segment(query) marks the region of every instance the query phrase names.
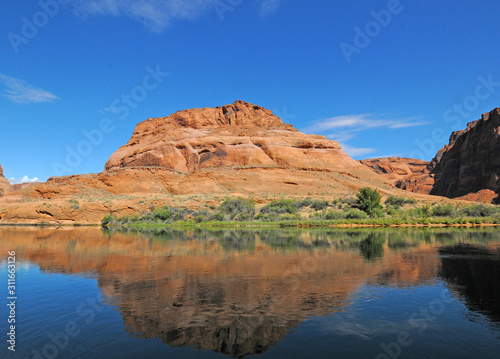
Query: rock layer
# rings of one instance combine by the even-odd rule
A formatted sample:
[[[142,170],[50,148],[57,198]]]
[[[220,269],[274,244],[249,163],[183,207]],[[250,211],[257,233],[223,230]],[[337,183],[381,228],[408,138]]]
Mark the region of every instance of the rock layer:
[[[388,158],[381,158],[362,160],[360,162],[365,165],[366,165],[378,173],[385,176],[396,187],[413,192],[427,194],[431,192],[434,182],[433,176],[430,173],[429,168],[430,162],[417,159],[394,157]]]
[[[415,159],[395,158],[389,158],[362,160],[361,162],[385,177],[397,187],[414,192],[456,198],[468,199],[476,201],[491,202],[493,197],[497,203],[500,197],[500,107],[488,113],[483,114],[481,119],[470,123],[465,130],[453,132],[447,145],[438,152],[431,162],[427,162]]]
[[[3,172],[1,165],[0,166],[0,196],[2,196],[6,194],[11,191],[11,185],[8,180],[4,177]]]
[[[261,204],[284,196],[297,198],[312,197],[328,199],[351,196],[360,188],[368,186],[378,189],[382,195],[409,195],[404,191],[396,189],[386,178],[345,154],[338,143],[323,136],[303,134],[265,109],[242,101],[221,107],[185,110],[166,117],[148,119],[137,126],[130,141],[110,157],[103,173],[50,178],[47,182],[19,187],[0,199],[0,223],[99,223],[105,215],[112,214],[118,217],[148,211],[155,206],[169,205],[196,209],[206,205],[218,206],[223,199],[232,196],[250,197]]]
[[[318,135],[308,135],[301,133],[290,125],[284,123],[269,110],[241,101],[221,107],[185,110],[166,117],[148,119],[137,126],[130,141],[110,157],[105,166],[106,170],[128,167],[157,167],[176,170],[185,173],[192,173],[199,169],[219,167],[284,167],[325,169],[332,168],[339,169],[362,168],[359,164],[342,151],[338,143]]]
[[[431,163],[430,171],[435,177],[435,183],[430,193],[434,195],[439,195],[454,198],[483,190],[491,190],[500,195],[500,108],[497,108],[489,113],[483,114],[481,119],[470,123],[465,130],[453,132],[450,138],[449,144],[439,151]]]

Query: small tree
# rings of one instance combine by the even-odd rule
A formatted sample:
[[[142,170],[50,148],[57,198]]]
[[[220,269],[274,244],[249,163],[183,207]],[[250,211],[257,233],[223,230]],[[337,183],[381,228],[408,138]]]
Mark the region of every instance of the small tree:
[[[375,190],[369,187],[365,187],[360,189],[356,195],[357,199],[357,207],[371,216],[377,213],[382,208],[381,201],[381,197],[377,190]]]

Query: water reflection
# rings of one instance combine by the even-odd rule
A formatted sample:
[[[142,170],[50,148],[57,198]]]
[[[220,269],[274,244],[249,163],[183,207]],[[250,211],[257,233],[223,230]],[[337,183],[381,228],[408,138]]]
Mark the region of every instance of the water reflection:
[[[481,248],[468,244],[460,244],[455,246],[446,247],[439,250],[441,256],[441,267],[439,273],[449,284],[450,288],[464,301],[469,309],[483,314],[488,316],[491,321],[500,323],[500,255],[499,251],[486,248]]]
[[[311,230],[307,231],[274,229],[256,230],[152,230],[146,233],[101,231],[95,228],[43,228],[1,228],[0,233],[0,250],[4,253],[15,248],[19,260],[29,260],[48,272],[91,275],[96,278],[101,292],[118,307],[128,332],[141,338],[158,338],[173,347],[190,347],[243,357],[264,352],[279,342],[309,317],[333,314],[348,306],[354,293],[365,284],[398,287],[413,287],[427,285],[442,277],[471,309],[486,314],[495,322],[499,319],[500,239],[499,230],[420,229],[376,230]]]

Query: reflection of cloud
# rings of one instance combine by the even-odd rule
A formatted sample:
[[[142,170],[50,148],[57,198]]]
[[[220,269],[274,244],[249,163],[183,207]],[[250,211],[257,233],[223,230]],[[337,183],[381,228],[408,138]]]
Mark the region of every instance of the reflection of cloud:
[[[53,102],[60,99],[59,97],[49,92],[31,85],[24,80],[18,79],[1,74],[0,75],[0,82],[5,86],[4,93],[1,95],[7,98],[16,103],[22,104],[31,103],[36,103]]]
[[[278,9],[280,4],[280,0],[263,0],[260,11],[260,16],[264,17],[267,16],[273,15],[277,10]]]
[[[26,175],[21,178],[22,179],[18,179],[12,178],[14,177],[9,178],[9,182],[13,185],[15,184],[30,183],[39,181],[39,178],[35,177],[34,178],[30,178]]]

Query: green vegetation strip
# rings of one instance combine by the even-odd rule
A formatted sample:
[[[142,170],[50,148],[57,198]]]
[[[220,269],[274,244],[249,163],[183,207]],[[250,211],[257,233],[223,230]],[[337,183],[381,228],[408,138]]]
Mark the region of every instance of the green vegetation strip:
[[[337,226],[443,226],[472,225],[500,225],[500,206],[477,204],[455,206],[448,204],[438,204],[417,206],[416,199],[391,196],[382,203],[380,194],[375,190],[365,186],[353,197],[330,201],[308,198],[300,200],[288,199],[273,200],[257,210],[255,201],[239,197],[226,199],[218,208],[208,207],[198,210],[165,206],[158,208],[151,207],[148,212],[118,218],[108,214],[102,221],[102,226],[107,227],[154,228],[163,227],[286,227],[301,226],[314,227]]]

